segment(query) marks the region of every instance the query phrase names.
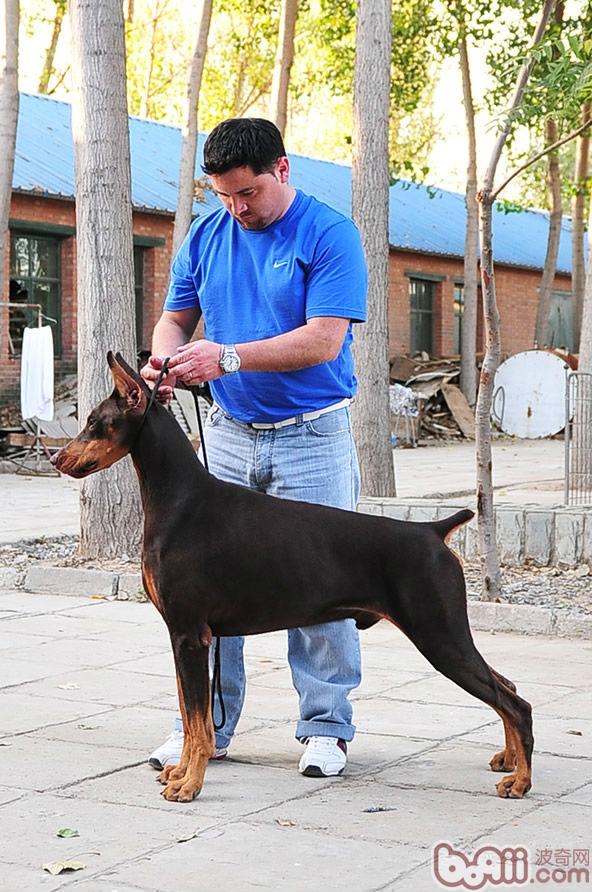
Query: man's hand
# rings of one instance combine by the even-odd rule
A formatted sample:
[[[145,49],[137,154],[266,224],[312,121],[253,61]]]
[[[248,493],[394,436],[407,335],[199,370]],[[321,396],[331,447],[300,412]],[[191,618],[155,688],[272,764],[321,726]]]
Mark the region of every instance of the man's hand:
[[[153,389],[162,369],[164,357],[151,356],[140,372],[141,376],[152,390]],[[158,390],[157,396],[157,400],[164,404],[168,403],[172,398],[173,394],[173,389],[176,385],[177,375],[170,373],[163,378]]]
[[[223,372],[219,364],[221,345],[204,339],[200,340],[178,347],[176,355],[171,357],[169,367],[174,373],[177,379],[188,385],[197,385],[221,377]]]

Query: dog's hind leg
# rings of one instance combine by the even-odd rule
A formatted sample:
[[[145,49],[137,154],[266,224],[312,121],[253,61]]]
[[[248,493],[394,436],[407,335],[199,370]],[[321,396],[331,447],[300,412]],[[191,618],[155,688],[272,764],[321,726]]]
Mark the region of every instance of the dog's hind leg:
[[[503,750],[495,753],[490,761],[490,766],[493,771],[512,771],[516,766],[516,745],[515,736],[510,725],[503,715],[501,717],[504,725],[505,739],[505,745]],[[508,688],[511,692],[516,693],[516,687],[514,683],[504,677],[490,666],[489,667],[491,671],[498,682]]]
[[[424,613],[415,629],[409,622],[401,624],[403,631],[436,669],[466,691],[492,707],[502,719],[506,735],[506,747],[501,758],[500,754],[494,755],[492,767],[496,770],[508,769],[514,772],[501,779],[496,786],[500,797],[521,798],[531,788],[531,759],[533,744],[531,706],[520,698],[504,677],[490,668],[478,651],[472,638],[464,604],[454,606],[454,597],[429,601],[433,611],[428,618]]]
[[[209,649],[208,645],[200,640],[200,634],[190,635],[185,632],[178,635],[171,632],[171,637],[178,679],[180,707],[184,726],[184,745],[179,765],[163,772],[161,778],[166,785],[162,794],[167,800],[190,801],[201,791],[207,764],[214,751],[214,735],[211,713],[208,659]]]
[[[498,794],[504,798],[521,798],[531,788],[531,760],[533,745],[531,708],[529,704],[499,680],[480,655],[471,639],[467,624],[467,635],[459,647],[459,641],[446,640],[445,630],[441,630],[445,641],[434,649],[422,650],[434,667],[468,692],[493,708],[503,721],[506,737],[506,749],[492,758],[494,770],[511,769],[513,773],[501,779],[496,786]]]

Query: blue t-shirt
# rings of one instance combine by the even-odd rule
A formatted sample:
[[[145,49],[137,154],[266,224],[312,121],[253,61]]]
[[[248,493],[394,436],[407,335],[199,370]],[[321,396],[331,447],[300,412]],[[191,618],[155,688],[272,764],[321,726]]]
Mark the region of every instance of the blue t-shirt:
[[[262,230],[245,230],[223,207],[194,221],[172,265],[171,281],[163,309],[171,311],[200,307],[206,338],[218,343],[237,344],[269,338],[303,326],[310,318],[327,316],[365,321],[367,273],[359,232],[351,220],[299,190],[283,217]],[[354,395],[356,386],[351,349],[352,339],[351,322],[342,348],[337,359],[294,372],[236,372],[209,382],[217,404],[230,416],[244,422],[276,422],[307,411],[314,411]]]

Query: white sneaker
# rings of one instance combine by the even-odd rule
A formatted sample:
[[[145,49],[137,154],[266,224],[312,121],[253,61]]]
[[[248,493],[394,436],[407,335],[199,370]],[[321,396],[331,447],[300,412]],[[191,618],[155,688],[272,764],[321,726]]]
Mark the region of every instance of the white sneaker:
[[[153,752],[149,758],[149,764],[158,771],[163,770],[165,766],[171,764],[175,765],[179,763],[183,746],[184,738],[184,733],[181,727],[176,724],[172,732],[162,745]],[[223,760],[227,755],[228,751],[226,747],[217,747],[211,759],[214,760]]]
[[[328,777],[340,775],[344,770],[347,759],[347,743],[339,738],[322,736],[311,736],[306,742],[306,749],[299,762],[299,772],[308,777]]]
[[[167,764],[177,764],[180,760],[184,739],[184,733],[182,729],[175,725],[172,732],[166,739],[163,744],[154,751],[149,758],[149,764],[157,770],[163,770]]]

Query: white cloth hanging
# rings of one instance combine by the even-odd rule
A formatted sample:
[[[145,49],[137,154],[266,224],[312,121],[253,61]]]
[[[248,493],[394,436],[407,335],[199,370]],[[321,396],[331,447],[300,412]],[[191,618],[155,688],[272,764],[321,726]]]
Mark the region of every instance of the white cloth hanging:
[[[54,354],[52,330],[50,326],[32,328],[24,328],[23,335],[21,365],[21,413],[23,420],[36,417],[42,420],[53,420],[54,408],[53,400],[54,394]]]

